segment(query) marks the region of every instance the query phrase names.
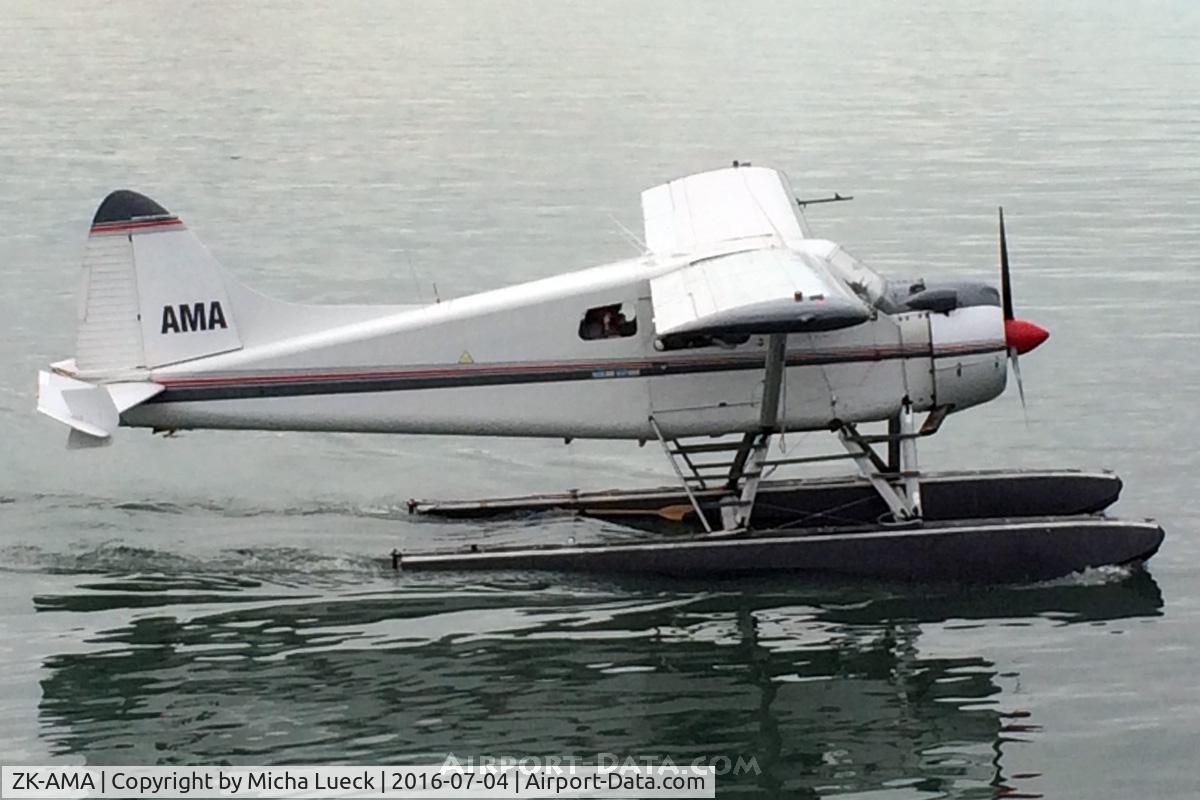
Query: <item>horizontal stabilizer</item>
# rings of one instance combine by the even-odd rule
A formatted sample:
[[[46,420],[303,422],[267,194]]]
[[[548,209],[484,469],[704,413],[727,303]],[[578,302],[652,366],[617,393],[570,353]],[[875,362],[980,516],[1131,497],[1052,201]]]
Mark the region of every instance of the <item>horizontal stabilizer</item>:
[[[119,425],[120,413],[141,403],[160,393],[165,388],[160,384],[149,382],[128,382],[108,384],[94,384],[72,378],[57,372],[39,371],[38,411],[70,427],[72,431],[68,447],[98,446],[106,444]]]
[[[86,433],[73,427],[68,433],[67,446],[67,450],[85,449],[101,447],[106,447],[112,444],[112,436],[107,436],[101,437]]]

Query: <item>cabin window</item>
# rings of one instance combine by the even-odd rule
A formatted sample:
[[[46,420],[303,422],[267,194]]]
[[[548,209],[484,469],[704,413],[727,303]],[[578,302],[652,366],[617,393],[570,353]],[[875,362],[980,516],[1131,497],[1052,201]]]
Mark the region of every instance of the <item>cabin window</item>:
[[[581,339],[589,340],[630,337],[637,333],[636,311],[632,303],[616,303],[587,309],[579,325],[579,335]]]

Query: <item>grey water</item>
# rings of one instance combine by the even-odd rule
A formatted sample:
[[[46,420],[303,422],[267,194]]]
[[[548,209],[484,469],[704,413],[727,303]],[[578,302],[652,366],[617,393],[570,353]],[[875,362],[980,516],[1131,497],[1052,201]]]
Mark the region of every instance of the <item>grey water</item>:
[[[439,763],[446,758],[578,756],[715,763],[719,796],[887,798],[1190,798],[1199,795],[1200,667],[1200,413],[1200,5],[1193,2],[863,2],[100,3],[0,0],[0,360],[0,762],[100,764]],[[641,188],[735,159],[780,167],[804,195],[854,194],[852,202],[810,208],[810,225],[891,276],[992,278],[997,272],[995,207],[1006,207],[1018,312],[1049,328],[1051,341],[1022,360],[1028,417],[1014,394],[951,419],[921,455],[933,467],[1108,467],[1126,479],[1118,514],[1159,519],[1168,537],[1147,571],[1100,570],[1042,585],[988,588],[854,584],[799,578],[693,582],[583,578],[564,574],[397,577],[380,560],[390,549],[622,534],[594,523],[550,518],[467,524],[413,520],[404,509],[408,497],[468,497],[668,483],[670,469],[651,448],[592,443],[196,431],[171,439],[125,430],[103,451],[66,452],[62,428],[33,413],[36,369],[72,353],[77,272],[90,214],[110,189],[137,188],[179,214],[236,276],[266,293],[301,302],[429,302],[633,255]]]

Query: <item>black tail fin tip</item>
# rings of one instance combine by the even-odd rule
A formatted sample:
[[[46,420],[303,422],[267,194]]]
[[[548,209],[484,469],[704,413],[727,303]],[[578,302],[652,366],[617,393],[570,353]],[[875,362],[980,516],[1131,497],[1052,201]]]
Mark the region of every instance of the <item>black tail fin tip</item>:
[[[125,189],[113,191],[103,200],[96,212],[92,224],[123,222],[146,217],[169,216],[170,212],[153,200],[137,192]]]

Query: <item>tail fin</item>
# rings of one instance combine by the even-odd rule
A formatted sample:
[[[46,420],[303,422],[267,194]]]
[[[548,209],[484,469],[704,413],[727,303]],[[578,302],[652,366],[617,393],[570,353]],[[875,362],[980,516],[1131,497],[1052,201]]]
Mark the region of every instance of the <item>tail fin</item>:
[[[243,346],[234,321],[224,278],[214,258],[180,220],[150,198],[125,189],[111,193],[99,206],[92,224],[84,258],[75,359],[77,377],[104,381],[144,379],[149,369],[239,349]]]
[[[160,393],[164,387],[148,380],[150,369],[242,348],[223,275],[215,260],[179,219],[151,199],[129,190],[114,191],[102,202],[93,220],[84,256],[75,358],[39,373],[38,411],[70,426],[69,448],[108,445],[124,411]]]

